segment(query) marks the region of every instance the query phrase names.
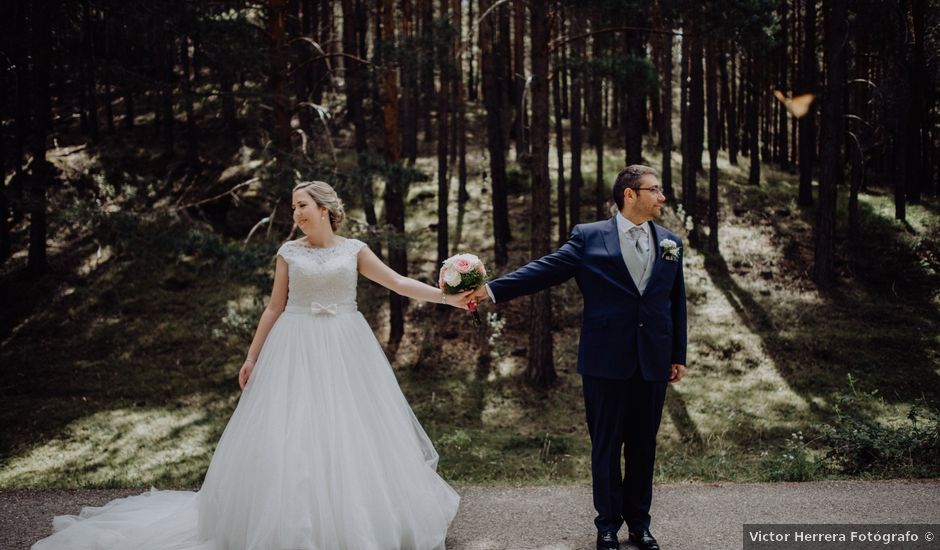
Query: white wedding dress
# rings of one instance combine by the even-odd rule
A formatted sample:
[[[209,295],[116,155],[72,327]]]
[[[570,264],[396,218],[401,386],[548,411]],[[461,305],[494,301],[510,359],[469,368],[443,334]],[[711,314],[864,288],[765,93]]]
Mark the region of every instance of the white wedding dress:
[[[155,490],[82,510],[78,516],[55,516],[53,535],[36,543],[32,550],[178,550],[369,550],[442,549],[448,527],[456,513],[460,496],[436,473],[438,456],[403,395],[388,362],[369,325],[356,308],[357,255],[364,242],[348,238],[335,248],[313,249],[294,241],[284,244],[277,253],[289,264],[289,303],[269,333],[248,384],[218,444],[199,492]]]

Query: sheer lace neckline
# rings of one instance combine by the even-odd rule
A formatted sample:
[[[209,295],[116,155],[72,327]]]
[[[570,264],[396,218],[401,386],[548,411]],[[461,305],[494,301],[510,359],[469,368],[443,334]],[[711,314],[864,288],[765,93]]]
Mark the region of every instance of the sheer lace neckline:
[[[326,247],[315,247],[303,244],[303,239],[294,240],[289,242],[301,248],[309,250],[330,250],[338,248],[346,244],[350,239],[346,238],[342,238],[342,240],[337,244],[332,246]]]

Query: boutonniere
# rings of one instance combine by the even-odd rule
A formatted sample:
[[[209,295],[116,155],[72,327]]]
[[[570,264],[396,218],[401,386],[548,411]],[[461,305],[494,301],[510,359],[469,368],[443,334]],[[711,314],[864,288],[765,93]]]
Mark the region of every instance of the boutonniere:
[[[678,261],[681,249],[676,242],[669,239],[665,239],[660,242],[660,247],[662,251],[662,259],[673,261]]]

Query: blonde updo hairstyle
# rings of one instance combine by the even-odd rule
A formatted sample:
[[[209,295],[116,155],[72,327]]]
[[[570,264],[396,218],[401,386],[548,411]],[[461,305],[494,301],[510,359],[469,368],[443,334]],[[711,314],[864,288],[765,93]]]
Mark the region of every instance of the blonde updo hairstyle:
[[[343,203],[336,193],[332,186],[325,182],[319,181],[310,181],[297,184],[293,190],[293,192],[301,190],[308,194],[317,204],[320,207],[327,208],[329,212],[329,217],[332,229],[336,231],[339,227],[345,218],[345,213]]]

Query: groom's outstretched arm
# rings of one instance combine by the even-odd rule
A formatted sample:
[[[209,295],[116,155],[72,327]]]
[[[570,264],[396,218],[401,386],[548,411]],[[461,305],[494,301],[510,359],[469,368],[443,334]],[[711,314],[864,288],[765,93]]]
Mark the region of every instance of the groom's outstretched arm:
[[[583,236],[580,226],[575,226],[567,242],[555,252],[533,261],[502,277],[497,278],[486,285],[486,289],[493,301],[501,303],[523,295],[532,294],[561,283],[574,276],[582,260],[584,247]]]

